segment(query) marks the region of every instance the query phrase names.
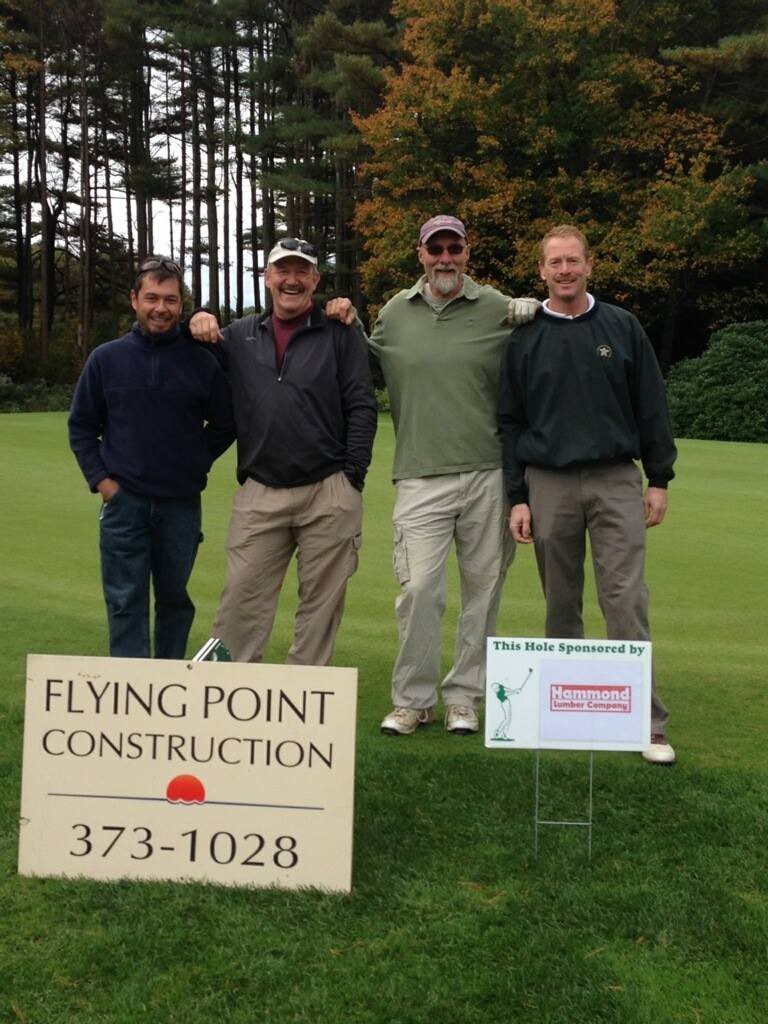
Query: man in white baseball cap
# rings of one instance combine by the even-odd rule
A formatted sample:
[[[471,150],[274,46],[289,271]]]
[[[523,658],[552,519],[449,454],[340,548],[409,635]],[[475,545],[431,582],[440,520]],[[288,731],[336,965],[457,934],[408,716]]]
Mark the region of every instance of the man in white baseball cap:
[[[306,261],[316,268],[318,267],[318,259],[315,248],[309,243],[301,239],[285,238],[278,240],[268,255],[267,266],[271,265],[284,258],[294,257]]]
[[[189,330],[197,340],[217,342],[232,384],[238,451],[238,481],[227,544],[227,573],[213,632],[229,649],[236,661],[259,662],[269,638],[281,587],[292,553],[297,552],[300,602],[295,618],[293,643],[287,657],[289,663],[323,665],[330,663],[335,636],[341,619],[347,582],[356,569],[361,540],[363,484],[371,456],[377,413],[365,340],[359,329],[328,319],[313,299],[320,277],[315,246],[300,238],[282,238],[268,254],[265,281],[271,297],[271,311],[238,320],[220,331],[215,317],[201,310],[190,319]]]

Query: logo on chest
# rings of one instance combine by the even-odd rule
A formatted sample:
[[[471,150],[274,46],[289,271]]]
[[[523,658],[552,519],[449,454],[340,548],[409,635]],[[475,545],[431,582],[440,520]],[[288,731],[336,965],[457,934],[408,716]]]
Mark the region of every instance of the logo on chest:
[[[611,346],[607,344],[599,344],[596,349],[597,354],[602,358],[606,359],[610,359],[612,357],[613,353]]]

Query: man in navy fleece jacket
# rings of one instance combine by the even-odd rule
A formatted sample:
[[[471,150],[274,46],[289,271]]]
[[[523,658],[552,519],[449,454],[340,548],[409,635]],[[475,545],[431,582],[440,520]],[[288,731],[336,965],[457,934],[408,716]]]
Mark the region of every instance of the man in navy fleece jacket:
[[[184,658],[195,608],[186,590],[201,537],[201,495],[212,461],[225,451],[235,437],[229,383],[214,357],[178,331],[183,302],[181,269],[169,259],[149,257],[141,264],[130,298],[137,320],[129,334],[94,349],[88,359],[74,393],[68,424],[70,444],[90,489],[101,494],[100,543],[103,588],[107,607],[110,655],[124,657],[150,657],[149,586],[151,577],[155,596],[154,655],[159,658]]]

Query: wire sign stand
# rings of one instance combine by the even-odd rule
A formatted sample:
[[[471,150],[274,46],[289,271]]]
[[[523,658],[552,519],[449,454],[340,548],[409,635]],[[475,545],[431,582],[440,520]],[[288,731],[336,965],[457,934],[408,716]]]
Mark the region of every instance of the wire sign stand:
[[[542,829],[549,827],[580,829],[585,833],[587,859],[592,861],[594,754],[602,751],[635,752],[646,750],[650,739],[651,699],[651,644],[647,641],[542,637],[488,637],[487,645],[485,747],[495,750],[535,750],[533,826],[533,858],[538,860]],[[554,799],[543,801],[542,750],[577,751],[589,755],[586,797],[586,814],[580,813],[583,799],[580,775],[576,798],[568,794],[563,814],[558,818]]]
[[[534,770],[535,779],[534,820],[534,858],[538,860],[539,850],[539,829],[544,826],[585,828],[587,836],[587,858],[591,863],[592,855],[593,802],[594,751],[589,751],[587,815],[585,820],[563,820],[541,819],[540,814],[540,751],[536,750]]]

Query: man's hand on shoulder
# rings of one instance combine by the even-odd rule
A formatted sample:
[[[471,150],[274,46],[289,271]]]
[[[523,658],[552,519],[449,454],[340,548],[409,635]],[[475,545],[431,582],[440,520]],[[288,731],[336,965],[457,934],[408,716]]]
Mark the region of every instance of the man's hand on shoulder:
[[[509,528],[514,540],[518,543],[528,544],[533,542],[533,536],[531,528],[531,512],[528,504],[524,503],[520,503],[513,506],[510,513],[509,522]]]
[[[538,299],[531,297],[510,298],[508,308],[507,321],[510,326],[517,326],[528,322],[534,318],[542,303]]]
[[[357,317],[357,313],[356,309],[349,298],[343,297],[336,297],[327,302],[325,308],[325,314],[330,319],[336,319],[347,325],[353,325]]]
[[[649,486],[646,490],[644,497],[645,522],[646,528],[650,528],[659,524],[664,520],[668,502],[667,490],[664,488]]]
[[[194,314],[191,318],[188,324],[190,333],[195,341],[208,343],[218,343],[224,340],[216,317],[206,311],[201,311]]]

